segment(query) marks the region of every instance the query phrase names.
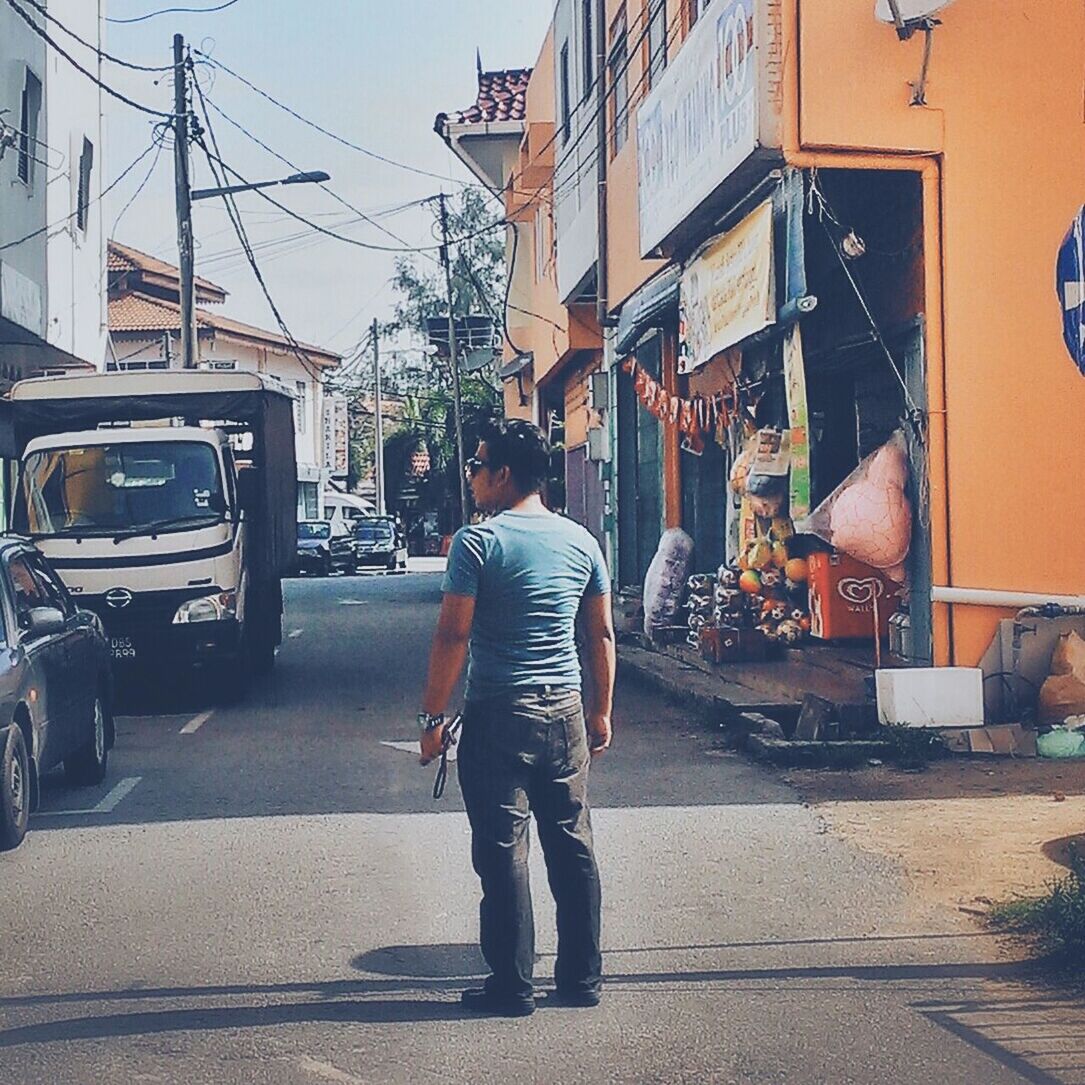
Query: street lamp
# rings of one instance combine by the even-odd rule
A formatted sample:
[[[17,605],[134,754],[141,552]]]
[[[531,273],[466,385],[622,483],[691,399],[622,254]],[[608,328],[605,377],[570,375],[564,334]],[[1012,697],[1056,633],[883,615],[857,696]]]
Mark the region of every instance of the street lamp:
[[[184,164],[177,172],[177,202],[179,249],[182,364],[185,369],[196,368],[197,338],[195,319],[195,282],[194,249],[192,237],[191,205],[195,201],[277,186],[327,182],[331,175],[322,171],[300,172],[281,179],[195,190],[189,190],[183,179],[188,176],[187,157],[187,129],[177,132],[177,146],[184,149]],[[175,38],[175,53],[181,48]],[[182,120],[178,118],[177,125],[182,126]],[[180,109],[184,109],[183,100]]]
[[[312,183],[323,183],[330,180],[330,175],[321,171],[309,171],[295,174],[282,179],[197,190],[193,190],[190,195],[192,202],[208,198],[283,185],[290,185]]]

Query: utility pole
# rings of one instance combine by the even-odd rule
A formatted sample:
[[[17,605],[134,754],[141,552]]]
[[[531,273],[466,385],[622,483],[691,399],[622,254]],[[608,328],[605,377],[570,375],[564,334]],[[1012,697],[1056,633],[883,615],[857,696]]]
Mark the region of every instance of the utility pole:
[[[447,207],[445,193],[439,194],[440,222],[442,240],[440,255],[445,274],[448,311],[448,328],[450,357],[453,379],[454,411],[458,473],[460,493],[460,524],[466,523],[468,506],[462,421],[462,406],[458,355],[453,306],[453,292],[449,248]]]
[[[375,461],[376,501],[378,515],[385,515],[385,500],[382,402],[381,369],[379,349],[379,330],[378,321],[374,319],[372,325],[373,352],[375,383]]]
[[[197,343],[194,300],[194,251],[191,206],[191,191],[189,161],[189,134],[187,76],[183,36],[176,33],[173,40],[175,93],[174,114],[174,142],[176,209],[180,274],[181,344],[182,368],[196,369],[196,349]]]

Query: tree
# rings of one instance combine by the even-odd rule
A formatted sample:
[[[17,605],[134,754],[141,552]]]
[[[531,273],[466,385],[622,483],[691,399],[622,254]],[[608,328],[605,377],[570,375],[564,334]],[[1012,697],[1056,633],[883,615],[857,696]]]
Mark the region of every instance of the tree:
[[[403,401],[402,417],[384,431],[387,506],[415,518],[425,512],[437,512],[443,531],[453,528],[458,520],[459,485],[455,438],[452,371],[448,356],[427,353],[427,320],[448,315],[444,271],[434,254],[420,254],[398,258],[393,283],[397,296],[393,320],[379,329],[383,339],[408,337],[417,346],[382,353],[382,391]],[[448,200],[453,315],[490,314],[500,328],[505,281],[503,234],[483,192],[469,187]],[[374,439],[373,412],[374,384],[372,366],[362,362],[353,376],[340,382],[351,399],[352,429],[351,465],[361,479],[372,473]],[[501,389],[492,370],[460,375],[465,454],[472,454],[483,422],[501,415]],[[411,473],[412,457],[423,448],[428,455],[429,469],[423,476]],[[411,508],[404,507],[404,494],[411,498]]]

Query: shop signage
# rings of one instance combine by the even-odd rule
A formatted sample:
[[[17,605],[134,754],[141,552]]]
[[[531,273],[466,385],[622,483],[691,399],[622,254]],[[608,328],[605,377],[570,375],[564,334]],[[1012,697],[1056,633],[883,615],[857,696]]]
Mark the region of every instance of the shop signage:
[[[333,478],[344,477],[348,474],[349,431],[348,410],[346,397],[328,395],[324,400],[324,432],[323,436],[324,464]]]
[[[1085,206],[1075,219],[1060,248],[1057,261],[1057,288],[1063,315],[1063,334],[1069,353],[1080,371],[1085,375]]]
[[[810,487],[809,428],[804,356],[800,326],[796,323],[788,332],[783,345],[783,364],[786,396],[791,438],[791,453],[789,487],[789,513],[793,520],[802,520],[810,514]]]
[[[690,373],[711,360],[715,355],[775,322],[773,246],[771,201],[767,201],[732,230],[709,243],[684,271],[681,286],[681,310],[682,344],[679,361],[680,372]]]
[[[637,114],[640,251],[646,257],[758,147],[759,129],[756,9],[761,0],[712,0],[679,52]]]

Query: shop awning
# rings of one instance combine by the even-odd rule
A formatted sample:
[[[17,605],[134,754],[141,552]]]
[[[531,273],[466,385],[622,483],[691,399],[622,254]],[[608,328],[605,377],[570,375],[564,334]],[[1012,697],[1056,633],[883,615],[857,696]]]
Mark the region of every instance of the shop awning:
[[[648,329],[662,326],[669,318],[677,319],[681,273],[678,265],[671,265],[651,279],[625,302],[621,309],[618,325],[616,351],[619,357],[627,355],[634,349],[638,341]]]

